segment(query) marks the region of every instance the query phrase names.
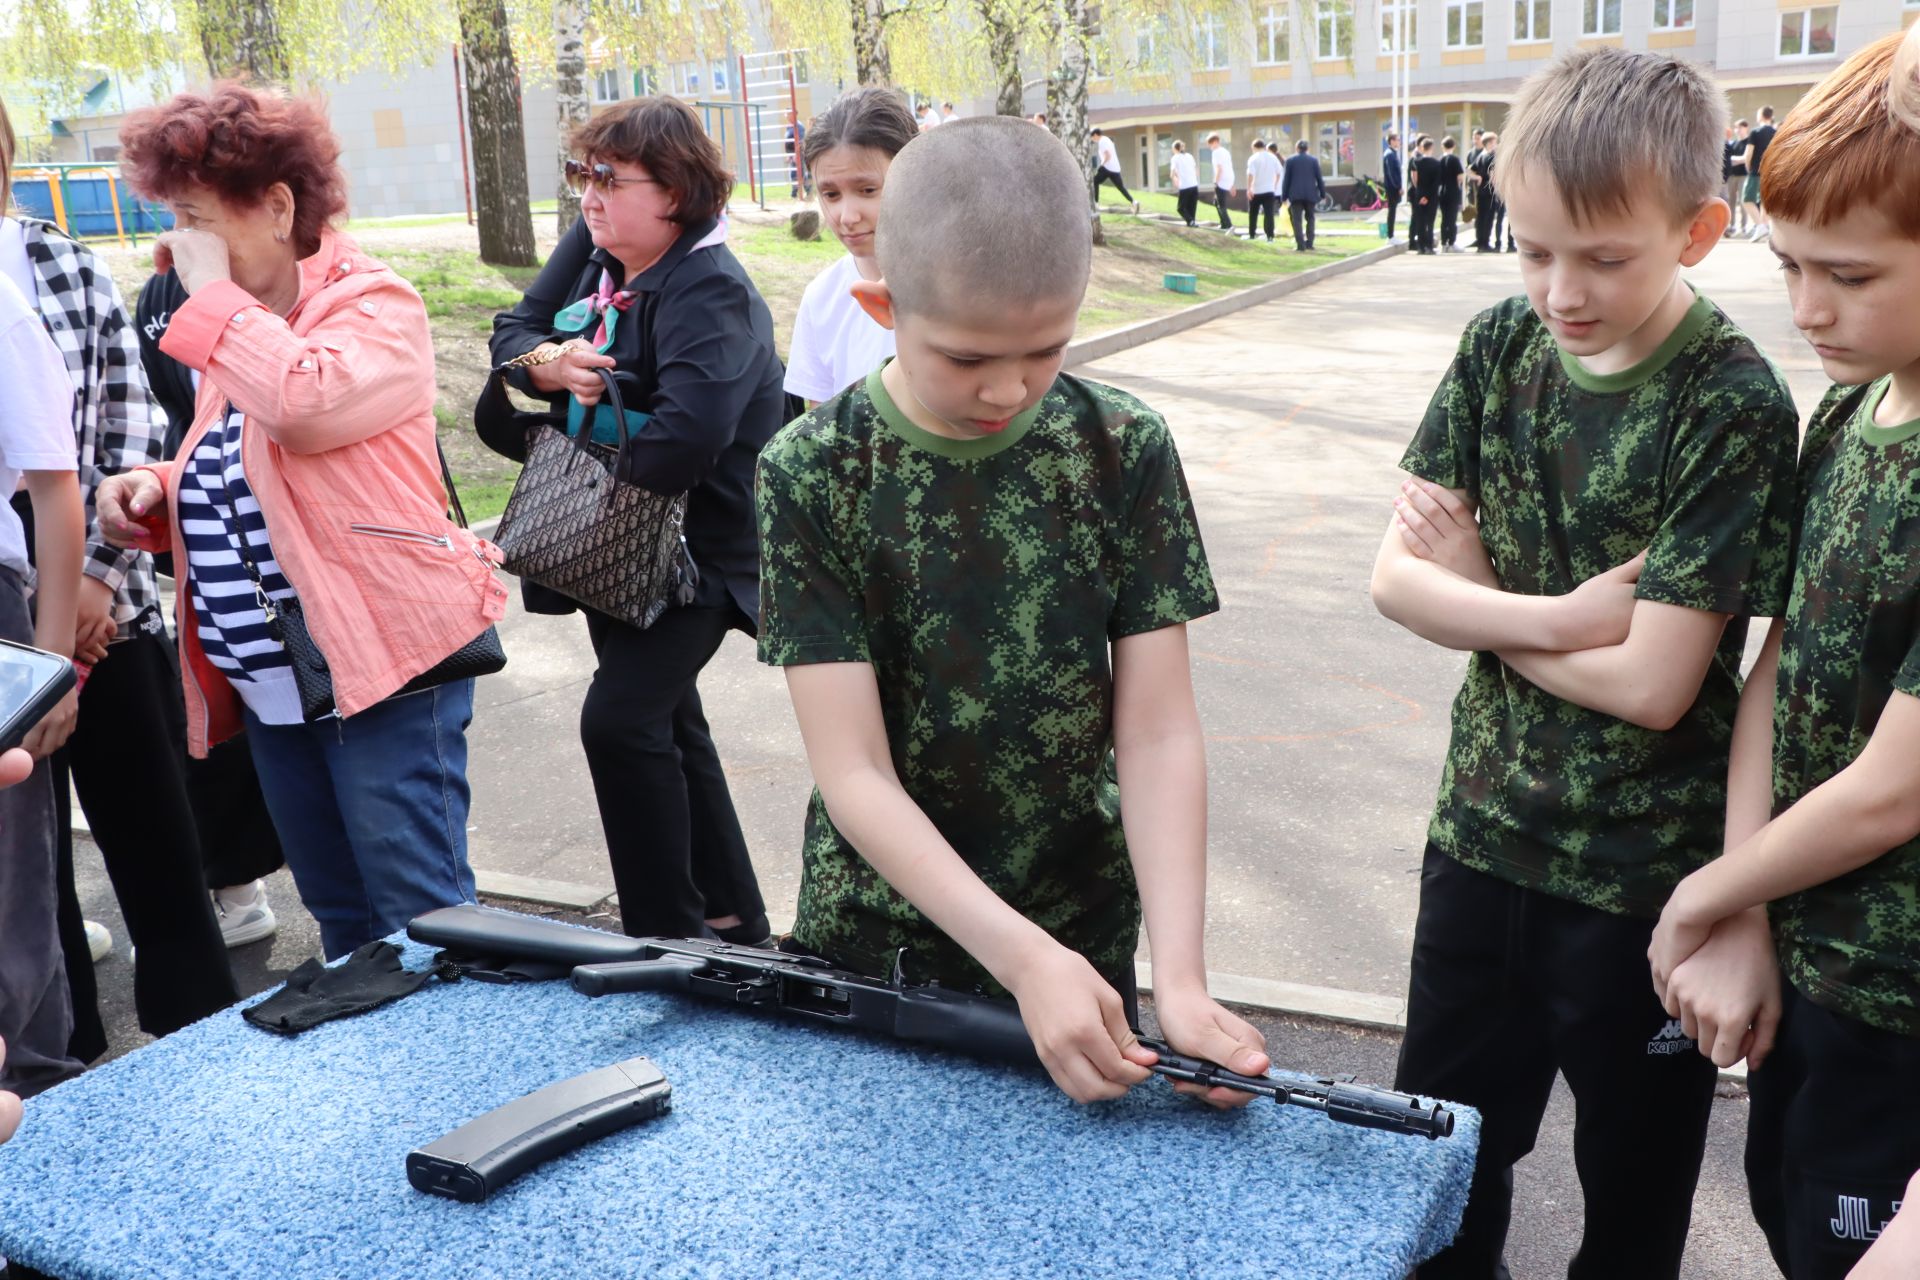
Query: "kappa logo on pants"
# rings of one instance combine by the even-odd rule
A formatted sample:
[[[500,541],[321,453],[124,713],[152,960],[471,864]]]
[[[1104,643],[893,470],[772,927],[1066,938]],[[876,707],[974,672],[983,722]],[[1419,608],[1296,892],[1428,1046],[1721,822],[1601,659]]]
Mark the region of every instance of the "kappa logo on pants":
[[[1687,1036],[1680,1021],[1675,1018],[1666,1021],[1659,1031],[1647,1043],[1647,1053],[1651,1055],[1664,1056],[1684,1053],[1697,1048],[1695,1040]]]

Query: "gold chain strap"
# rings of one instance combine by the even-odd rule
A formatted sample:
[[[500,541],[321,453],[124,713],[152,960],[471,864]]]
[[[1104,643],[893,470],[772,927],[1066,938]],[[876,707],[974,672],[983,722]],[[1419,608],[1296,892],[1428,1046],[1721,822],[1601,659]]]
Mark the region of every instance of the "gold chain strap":
[[[577,338],[556,346],[542,344],[503,363],[500,368],[504,369],[517,368],[529,368],[551,363],[561,358],[569,351],[581,344]]]

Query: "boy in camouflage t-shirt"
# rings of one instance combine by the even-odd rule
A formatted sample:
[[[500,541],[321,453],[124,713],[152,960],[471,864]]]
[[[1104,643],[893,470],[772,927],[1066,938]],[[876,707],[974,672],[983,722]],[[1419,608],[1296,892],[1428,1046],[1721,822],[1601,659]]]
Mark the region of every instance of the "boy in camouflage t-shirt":
[[[1655,978],[1672,1008],[1727,1065],[1745,1052],[1751,1071],[1747,1168],[1753,1205],[1780,1268],[1795,1279],[1845,1276],[1920,1184],[1920,1105],[1920,803],[1920,311],[1911,303],[1920,281],[1920,137],[1914,126],[1920,45],[1892,34],[1859,52],[1797,105],[1768,150],[1763,182],[1773,241],[1800,326],[1837,384],[1812,418],[1801,454],[1799,529],[1788,612],[1773,628],[1740,704],[1730,776],[1726,855],[1681,882],[1664,910],[1651,953]],[[1713,961],[1712,949],[1729,921],[1770,914],[1784,987],[1766,950],[1737,967]],[[1777,1002],[1744,1037],[1748,991],[1758,982]],[[1907,1231],[1906,1260],[1857,1274],[1920,1276],[1920,1253]],[[1888,81],[1907,87],[1904,122],[1888,114]]]
[[[888,974],[898,959],[908,981],[1010,991],[1053,1079],[1077,1101],[1114,1097],[1144,1078],[1153,1058],[1132,1033],[1132,961],[1143,910],[1156,966],[1156,1012],[1167,1040],[1182,1051],[1257,1072],[1268,1065],[1260,1033],[1207,997],[1204,958],[1205,761],[1187,664],[1184,624],[1219,607],[1172,441],[1160,417],[1127,394],[1058,373],[1089,273],[1090,232],[1077,165],[1054,138],[1017,120],[967,119],[916,139],[890,168],[877,250],[883,281],[855,285],[855,298],[897,337],[897,359],[784,429],[760,455],[758,487],[762,542],[762,660],[784,667],[817,786],[808,813],[794,946],[867,973]],[[1243,1100],[1216,1089],[1206,1100],[1236,1106]]]
[[[1677,1276],[1704,1141],[1715,1071],[1652,993],[1645,956],[1654,919],[1676,881],[1719,851],[1726,762],[1747,616],[1776,614],[1784,603],[1790,548],[1796,418],[1784,381],[1732,322],[1679,276],[1718,243],[1729,213],[1716,193],[1724,95],[1688,63],[1599,49],[1570,55],[1524,85],[1501,136],[1503,193],[1515,223],[1527,293],[1475,318],[1402,463],[1411,474],[1375,566],[1374,599],[1384,614],[1433,642],[1473,652],[1453,713],[1452,737],[1426,851],[1398,1088],[1457,1099],[1483,1110],[1482,1142],[1463,1226],[1452,1247],[1420,1268],[1421,1278],[1501,1275],[1515,1163],[1532,1148],[1556,1070],[1577,1099],[1574,1154],[1587,1205],[1574,1277]]]

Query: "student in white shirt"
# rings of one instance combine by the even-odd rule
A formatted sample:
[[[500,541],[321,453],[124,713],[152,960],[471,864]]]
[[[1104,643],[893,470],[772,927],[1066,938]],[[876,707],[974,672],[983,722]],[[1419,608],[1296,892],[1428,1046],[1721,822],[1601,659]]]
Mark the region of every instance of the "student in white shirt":
[[[950,123],[961,118],[957,112],[953,103],[949,101],[943,104],[941,124]]]
[[[1192,155],[1187,152],[1183,142],[1177,140],[1172,143],[1172,156],[1170,164],[1171,178],[1177,193],[1178,213],[1184,224],[1190,227],[1195,225],[1198,195],[1198,172],[1197,163]]]
[[[1140,204],[1131,195],[1122,178],[1121,163],[1113,142],[1104,135],[1102,129],[1096,127],[1090,132],[1097,149],[1097,162],[1093,181],[1092,198],[1094,205],[1098,206],[1100,189],[1103,182],[1115,186],[1136,214],[1140,211]]]
[[[36,523],[35,567],[30,564],[22,522],[8,503],[0,501],[0,638],[72,656],[85,545],[86,518],[78,482],[73,417],[74,392],[63,358],[35,310],[6,273],[0,273],[0,386],[6,389],[6,411],[0,414],[0,495],[12,495],[23,476]],[[27,1097],[78,1073],[83,1066],[67,1052],[73,1014],[57,927],[55,799],[46,758],[64,744],[76,720],[79,694],[72,691],[27,734],[22,744],[38,763],[27,780],[0,792],[0,1038],[7,1046],[0,1088]],[[37,598],[30,615],[29,592]]]
[[[1227,203],[1235,191],[1234,180],[1235,172],[1231,152],[1223,145],[1219,134],[1215,133],[1208,136],[1207,141],[1211,153],[1212,179],[1216,198],[1215,203],[1222,231],[1231,232],[1233,228]]]
[[[886,173],[894,156],[916,136],[919,129],[898,92],[869,86],[843,95],[807,129],[804,155],[824,220],[847,250],[848,255],[821,271],[807,286],[794,322],[784,386],[812,406],[833,397],[881,365],[896,352],[893,331],[878,324],[855,302],[849,289],[857,280],[879,280],[874,245]]]
[[[1248,212],[1248,240],[1253,240],[1257,233],[1257,223],[1263,211],[1265,216],[1265,234],[1268,242],[1273,242],[1278,185],[1282,166],[1263,139],[1255,139],[1247,170]]]
[[[924,132],[939,126],[942,122],[938,113],[927,103],[922,103],[916,109],[917,125],[918,131]]]

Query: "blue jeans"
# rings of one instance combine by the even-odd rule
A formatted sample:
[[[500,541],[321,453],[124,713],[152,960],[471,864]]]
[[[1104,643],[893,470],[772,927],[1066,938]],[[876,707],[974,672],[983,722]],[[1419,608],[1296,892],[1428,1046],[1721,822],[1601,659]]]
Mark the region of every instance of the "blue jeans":
[[[470,800],[465,732],[473,717],[473,680],[466,680],[383,702],[349,718],[296,725],[265,725],[247,711],[247,736],[266,803],[305,907],[319,923],[325,955],[329,961],[404,927],[414,917],[437,907],[475,901],[474,879],[467,861],[466,831]]]

